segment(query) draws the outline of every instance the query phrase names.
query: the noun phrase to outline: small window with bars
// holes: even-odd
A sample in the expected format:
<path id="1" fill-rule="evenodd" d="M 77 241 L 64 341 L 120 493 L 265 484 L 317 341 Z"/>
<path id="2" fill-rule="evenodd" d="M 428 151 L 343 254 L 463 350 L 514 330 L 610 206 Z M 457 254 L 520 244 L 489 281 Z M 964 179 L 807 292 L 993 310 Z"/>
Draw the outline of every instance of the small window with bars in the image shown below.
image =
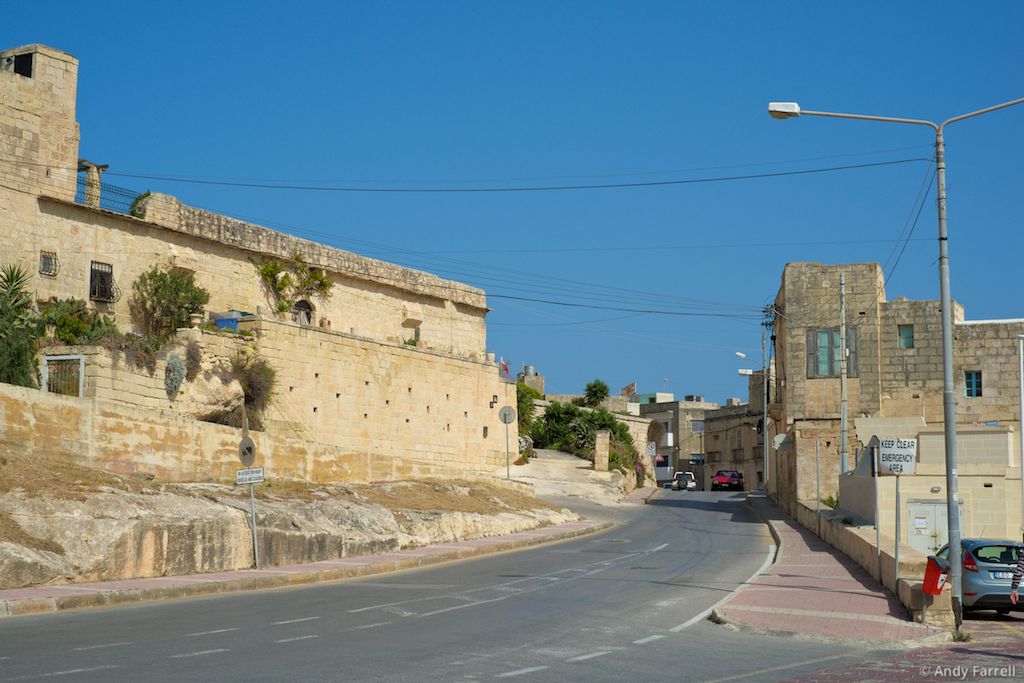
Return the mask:
<path id="1" fill-rule="evenodd" d="M 48 356 L 43 358 L 43 374 L 42 388 L 44 392 L 76 397 L 82 397 L 84 386 L 84 358 L 80 356 Z"/>
<path id="2" fill-rule="evenodd" d="M 120 292 L 114 280 L 112 265 L 95 261 L 91 261 L 90 284 L 90 299 L 95 301 L 111 303 L 116 302 L 119 298 Z"/>
<path id="3" fill-rule="evenodd" d="M 39 258 L 39 273 L 45 276 L 54 277 L 60 272 L 60 263 L 57 254 L 51 251 L 41 251 Z"/>

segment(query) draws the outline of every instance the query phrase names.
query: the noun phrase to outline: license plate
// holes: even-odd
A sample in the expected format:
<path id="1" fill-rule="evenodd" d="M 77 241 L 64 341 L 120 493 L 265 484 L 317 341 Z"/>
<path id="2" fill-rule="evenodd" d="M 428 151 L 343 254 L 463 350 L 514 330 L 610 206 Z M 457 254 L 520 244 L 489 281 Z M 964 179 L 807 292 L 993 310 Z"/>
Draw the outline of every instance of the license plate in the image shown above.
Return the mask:
<path id="1" fill-rule="evenodd" d="M 997 579 L 1008 579 L 1012 578 L 1012 572 L 1008 571 L 993 571 L 993 577 Z"/>

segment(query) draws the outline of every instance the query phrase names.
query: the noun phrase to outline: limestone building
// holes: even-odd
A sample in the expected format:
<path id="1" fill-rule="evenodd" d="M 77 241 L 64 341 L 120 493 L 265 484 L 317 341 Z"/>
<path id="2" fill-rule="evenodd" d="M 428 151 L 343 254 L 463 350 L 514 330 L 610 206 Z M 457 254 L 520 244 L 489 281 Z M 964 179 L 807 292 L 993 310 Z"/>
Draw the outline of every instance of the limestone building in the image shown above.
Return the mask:
<path id="1" fill-rule="evenodd" d="M 905 478 L 901 530 L 914 529 L 922 515 L 909 509 L 914 504 L 944 508 L 943 369 L 939 301 L 887 300 L 881 267 L 875 263 L 838 265 L 787 263 L 775 302 L 774 352 L 777 373 L 768 413 L 785 439 L 778 451 L 772 450 L 769 479 L 775 478 L 779 490 L 769 489 L 792 514 L 801 500 L 813 507 L 816 494 L 815 446 L 820 445 L 821 497 L 840 496 L 839 430 L 840 412 L 839 279 L 845 273 L 848 350 L 848 409 L 849 469 L 853 471 L 859 454 L 870 436 L 918 438 L 918 476 Z M 1024 320 L 966 321 L 962 306 L 953 303 L 954 370 L 960 496 L 962 500 L 964 536 L 1018 537 L 1021 528 L 1019 388 L 1017 336 L 1024 333 Z M 853 498 L 867 489 L 848 479 L 840 506 L 864 514 L 869 506 Z M 883 505 L 883 522 L 892 526 L 896 513 Z M 883 482 L 882 495 L 892 497 L 892 481 Z M 942 524 L 932 519 L 929 529 L 941 530 Z M 945 534 L 937 534 L 932 545 L 941 541 Z"/>
<path id="2" fill-rule="evenodd" d="M 38 306 L 56 299 L 76 298 L 113 319 L 121 330 L 135 329 L 129 303 L 133 281 L 154 266 L 188 271 L 211 296 L 204 317 L 237 320 L 223 329 L 192 329 L 158 354 L 157 367 L 146 372 L 132 368 L 117 353 L 101 348 L 56 349 L 79 364 L 81 379 L 72 398 L 0 386 L 6 442 L 28 435 L 30 443 L 60 442 L 61 433 L 45 434 L 52 414 L 64 411 L 67 442 L 59 451 L 126 471 L 148 468 L 171 478 L 222 476 L 236 465 L 237 430 L 194 420 L 182 395 L 171 396 L 162 388 L 166 361 L 190 340 L 203 346 L 203 376 L 214 376 L 239 349 L 266 357 L 278 374 L 265 432 L 257 436 L 263 461 L 292 476 L 319 479 L 393 478 L 409 474 L 480 475 L 505 459 L 498 410 L 515 402 L 515 383 L 504 380 L 486 347 L 486 296 L 481 289 L 302 239 L 190 206 L 164 193 L 125 193 L 103 181 L 105 165 L 78 158 L 79 127 L 76 118 L 77 59 L 43 44 L 0 51 L 0 265 L 17 264 L 32 274 L 31 288 Z M 257 267 L 261 263 L 298 264 L 324 274 L 332 286 L 330 295 L 283 303 L 273 297 Z M 55 368 L 55 350 L 49 348 L 42 369 Z"/>

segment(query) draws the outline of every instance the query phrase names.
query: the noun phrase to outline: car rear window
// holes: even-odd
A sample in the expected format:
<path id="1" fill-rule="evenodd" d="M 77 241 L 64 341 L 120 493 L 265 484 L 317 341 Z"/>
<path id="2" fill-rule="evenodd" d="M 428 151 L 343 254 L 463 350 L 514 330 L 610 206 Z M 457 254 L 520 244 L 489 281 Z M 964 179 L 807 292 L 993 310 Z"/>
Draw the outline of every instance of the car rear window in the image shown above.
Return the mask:
<path id="1" fill-rule="evenodd" d="M 1005 545 L 986 545 L 974 549 L 972 553 L 977 560 L 983 562 L 999 564 L 1016 564 L 1020 558 L 1021 548 L 1017 546 Z"/>

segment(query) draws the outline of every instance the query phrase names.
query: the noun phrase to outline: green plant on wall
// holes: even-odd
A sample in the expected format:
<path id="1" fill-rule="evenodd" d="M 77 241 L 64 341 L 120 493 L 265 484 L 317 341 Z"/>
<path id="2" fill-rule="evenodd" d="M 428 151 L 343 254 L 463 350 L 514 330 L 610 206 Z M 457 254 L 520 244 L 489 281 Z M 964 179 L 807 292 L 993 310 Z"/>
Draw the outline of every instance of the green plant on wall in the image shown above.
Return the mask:
<path id="1" fill-rule="evenodd" d="M 285 313 L 292 310 L 297 302 L 314 298 L 325 300 L 330 298 L 333 283 L 323 270 L 309 265 L 303 259 L 301 254 L 295 253 L 289 260 L 265 260 L 254 258 L 250 260 L 256 269 L 264 288 L 269 295 L 276 311 Z"/>
<path id="2" fill-rule="evenodd" d="M 39 323 L 47 333 L 52 329 L 53 341 L 69 345 L 94 344 L 99 343 L 103 338 L 119 334 L 118 329 L 111 319 L 90 308 L 83 299 L 57 299 L 44 307 L 39 316 Z"/>
<path id="3" fill-rule="evenodd" d="M 202 354 L 202 350 L 198 342 L 194 341 L 190 341 L 186 348 L 186 379 L 190 381 L 194 380 L 198 375 L 201 368 Z"/>
<path id="4" fill-rule="evenodd" d="M 0 269 L 0 382 L 29 387 L 37 387 L 37 372 L 34 353 L 36 340 L 39 335 L 39 326 L 34 318 L 31 306 L 31 297 L 28 287 L 30 275 L 17 265 L 8 265 Z"/>
<path id="5" fill-rule="evenodd" d="M 255 430 L 263 430 L 263 416 L 270 403 L 276 382 L 276 373 L 267 360 L 252 351 L 237 353 L 230 361 L 230 376 L 239 382 L 244 393 L 244 401 L 250 427 Z M 202 420 L 239 428 L 242 426 L 241 406 L 234 408 L 215 412 L 204 416 Z"/>
<path id="6" fill-rule="evenodd" d="M 143 193 L 135 197 L 130 206 L 129 213 L 132 216 L 140 219 L 145 218 L 146 210 L 145 201 L 152 193 L 148 190 Z"/>
<path id="7" fill-rule="evenodd" d="M 177 269 L 164 269 L 154 265 L 150 270 L 139 276 L 132 285 L 133 294 L 129 304 L 133 315 L 140 327 L 149 334 L 166 335 L 179 328 L 188 326 L 190 314 L 202 312 L 202 308 L 209 300 L 209 293 L 195 283 L 193 272 Z"/>
<path id="8" fill-rule="evenodd" d="M 165 387 L 167 395 L 171 397 L 177 394 L 185 378 L 186 372 L 185 364 L 181 357 L 177 354 L 173 354 L 168 358 L 165 370 Z"/>

